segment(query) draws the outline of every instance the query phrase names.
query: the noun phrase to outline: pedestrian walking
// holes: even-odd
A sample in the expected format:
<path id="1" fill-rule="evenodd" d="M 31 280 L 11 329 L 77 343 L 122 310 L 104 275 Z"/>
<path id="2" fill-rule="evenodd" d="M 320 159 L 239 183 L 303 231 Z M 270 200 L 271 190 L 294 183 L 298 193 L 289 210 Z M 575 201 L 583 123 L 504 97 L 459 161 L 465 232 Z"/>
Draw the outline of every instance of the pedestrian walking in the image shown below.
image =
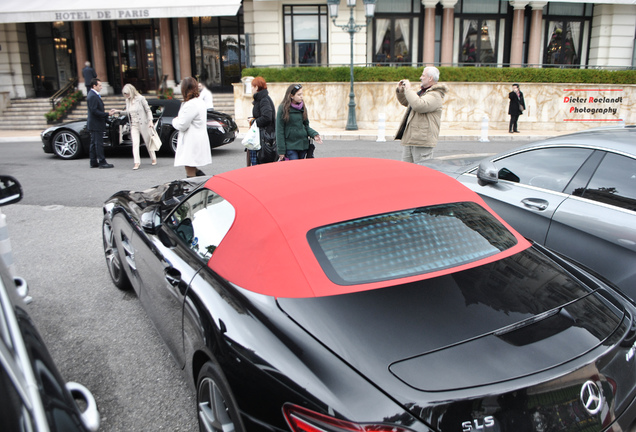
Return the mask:
<path id="1" fill-rule="evenodd" d="M 130 126 L 130 131 L 133 144 L 133 155 L 134 163 L 133 170 L 139 169 L 140 165 L 140 138 L 142 138 L 146 146 L 151 159 L 151 164 L 156 166 L 157 162 L 156 156 L 154 151 L 148 148 L 151 137 L 151 132 L 154 127 L 152 113 L 145 97 L 138 93 L 137 89 L 131 84 L 126 84 L 122 90 L 122 94 L 126 101 L 126 108 L 124 111 L 113 109 L 109 112 L 111 116 L 117 113 L 127 115 Z"/>
<path id="2" fill-rule="evenodd" d="M 519 133 L 518 126 L 518 119 L 520 115 L 522 115 L 526 108 L 524 96 L 522 92 L 520 91 L 519 84 L 516 83 L 512 85 L 512 91 L 508 94 L 509 100 L 509 104 L 508 113 L 511 117 L 510 118 L 509 129 L 509 133 Z"/>
<path id="3" fill-rule="evenodd" d="M 278 148 L 279 160 L 283 160 L 286 156 L 289 160 L 304 159 L 310 146 L 309 138 L 313 138 L 317 143 L 322 144 L 322 139 L 317 131 L 313 130 L 309 125 L 307 109 L 303 96 L 303 89 L 301 84 L 292 84 L 288 88 L 282 101 L 278 108 L 276 120 L 276 139 Z"/>
<path id="4" fill-rule="evenodd" d="M 434 67 L 425 67 L 420 78 L 421 85 L 416 91 L 406 79 L 399 82 L 396 89 L 397 98 L 400 104 L 408 108 L 403 118 L 394 140 L 400 140 L 403 147 L 402 161 L 417 163 L 433 157 L 433 150 L 438 141 L 441 122 L 442 108 L 445 96 L 449 89 L 445 84 L 439 84 L 439 70 Z"/>
<path id="5" fill-rule="evenodd" d="M 106 129 L 106 119 L 109 115 L 104 108 L 104 104 L 101 97 L 102 83 L 98 78 L 93 78 L 90 83 L 91 89 L 87 95 L 88 116 L 87 121 L 87 126 L 90 136 L 90 145 L 89 149 L 90 163 L 90 168 L 113 168 L 114 166 L 106 161 L 104 154 L 103 141 L 103 136 Z"/>
<path id="6" fill-rule="evenodd" d="M 207 110 L 204 101 L 199 98 L 198 81 L 190 76 L 182 80 L 181 85 L 181 92 L 184 99 L 177 116 L 173 119 L 172 123 L 173 127 L 179 131 L 174 166 L 185 166 L 186 177 L 194 177 L 198 175 L 206 175 L 196 168 L 199 166 L 205 166 L 212 162 L 210 145 L 207 130 Z"/>
<path id="7" fill-rule="evenodd" d="M 269 95 L 266 80 L 262 77 L 258 76 L 252 80 L 251 84 L 252 88 L 253 99 L 252 122 L 255 122 L 259 129 L 261 148 L 266 145 L 270 141 L 275 140 L 276 116 L 274 103 Z M 258 157 L 260 150 L 247 150 L 248 154 L 248 166 L 257 165 L 259 162 Z M 276 154 L 274 159 L 262 160 L 261 163 L 272 162 L 277 159 Z"/>

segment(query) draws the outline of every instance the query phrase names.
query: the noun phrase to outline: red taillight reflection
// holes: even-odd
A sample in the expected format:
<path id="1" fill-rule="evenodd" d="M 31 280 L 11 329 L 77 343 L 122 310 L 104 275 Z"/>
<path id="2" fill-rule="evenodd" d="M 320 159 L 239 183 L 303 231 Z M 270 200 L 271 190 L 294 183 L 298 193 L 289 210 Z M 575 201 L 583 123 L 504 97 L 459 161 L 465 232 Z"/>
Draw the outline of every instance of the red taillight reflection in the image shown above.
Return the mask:
<path id="1" fill-rule="evenodd" d="M 286 419 L 293 432 L 342 432 L 346 431 L 369 432 L 410 432 L 410 430 L 402 427 L 377 424 L 359 424 L 338 419 L 325 415 L 291 404 L 286 404 L 282 407 Z"/>
<path id="2" fill-rule="evenodd" d="M 208 120 L 207 122 L 207 126 L 214 127 L 218 127 L 222 128 L 226 125 L 225 124 L 219 121 L 213 120 Z"/>

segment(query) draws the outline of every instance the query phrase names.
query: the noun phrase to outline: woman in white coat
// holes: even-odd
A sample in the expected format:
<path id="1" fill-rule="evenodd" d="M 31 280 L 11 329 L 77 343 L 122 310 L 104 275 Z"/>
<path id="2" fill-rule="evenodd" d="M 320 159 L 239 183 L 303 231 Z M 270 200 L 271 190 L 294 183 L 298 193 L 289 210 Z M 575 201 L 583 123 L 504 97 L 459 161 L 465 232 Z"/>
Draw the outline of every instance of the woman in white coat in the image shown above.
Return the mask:
<path id="1" fill-rule="evenodd" d="M 123 88 L 122 93 L 126 101 L 126 108 L 124 111 L 113 109 L 110 112 L 111 116 L 116 113 L 126 114 L 129 118 L 130 130 L 133 146 L 133 155 L 134 163 L 133 170 L 139 169 L 140 165 L 140 154 L 139 150 L 140 144 L 140 134 L 147 147 L 150 142 L 150 134 L 153 127 L 152 114 L 146 99 L 138 92 L 134 86 L 130 84 L 126 84 Z M 156 156 L 154 151 L 148 149 L 152 165 L 156 165 L 157 161 Z"/>
<path id="2" fill-rule="evenodd" d="M 207 130 L 207 110 L 204 101 L 199 98 L 198 81 L 190 76 L 182 80 L 181 85 L 181 90 L 184 100 L 182 104 L 177 117 L 173 119 L 172 123 L 173 127 L 179 131 L 174 166 L 185 166 L 186 174 L 187 178 L 205 174 L 197 170 L 197 166 L 209 165 L 212 161 L 210 145 Z"/>

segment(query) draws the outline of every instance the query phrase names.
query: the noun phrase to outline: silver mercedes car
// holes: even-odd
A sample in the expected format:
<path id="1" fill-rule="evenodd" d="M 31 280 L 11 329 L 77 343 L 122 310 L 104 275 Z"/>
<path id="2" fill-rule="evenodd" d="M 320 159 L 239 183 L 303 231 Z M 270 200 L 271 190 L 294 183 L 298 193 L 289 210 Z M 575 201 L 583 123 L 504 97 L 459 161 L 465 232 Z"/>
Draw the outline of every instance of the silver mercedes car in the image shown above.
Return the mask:
<path id="1" fill-rule="evenodd" d="M 536 142 L 460 167 L 434 162 L 426 164 L 453 176 L 484 198 L 487 204 L 524 236 L 578 261 L 611 281 L 632 298 L 636 300 L 636 126 L 591 129 Z"/>

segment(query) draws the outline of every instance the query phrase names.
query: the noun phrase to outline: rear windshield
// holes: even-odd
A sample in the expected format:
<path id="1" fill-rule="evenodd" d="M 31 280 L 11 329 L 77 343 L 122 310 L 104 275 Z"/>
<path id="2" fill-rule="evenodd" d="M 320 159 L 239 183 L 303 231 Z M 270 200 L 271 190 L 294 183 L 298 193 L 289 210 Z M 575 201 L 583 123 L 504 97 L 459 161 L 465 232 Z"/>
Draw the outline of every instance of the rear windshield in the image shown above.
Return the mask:
<path id="1" fill-rule="evenodd" d="M 494 217 L 477 203 L 462 202 L 412 209 L 367 217 L 313 229 L 308 234 L 308 239 L 313 251 L 325 272 L 332 282 L 341 285 L 352 285 L 387 280 L 433 272 L 454 267 L 482 259 L 513 247 L 518 240 Z"/>

